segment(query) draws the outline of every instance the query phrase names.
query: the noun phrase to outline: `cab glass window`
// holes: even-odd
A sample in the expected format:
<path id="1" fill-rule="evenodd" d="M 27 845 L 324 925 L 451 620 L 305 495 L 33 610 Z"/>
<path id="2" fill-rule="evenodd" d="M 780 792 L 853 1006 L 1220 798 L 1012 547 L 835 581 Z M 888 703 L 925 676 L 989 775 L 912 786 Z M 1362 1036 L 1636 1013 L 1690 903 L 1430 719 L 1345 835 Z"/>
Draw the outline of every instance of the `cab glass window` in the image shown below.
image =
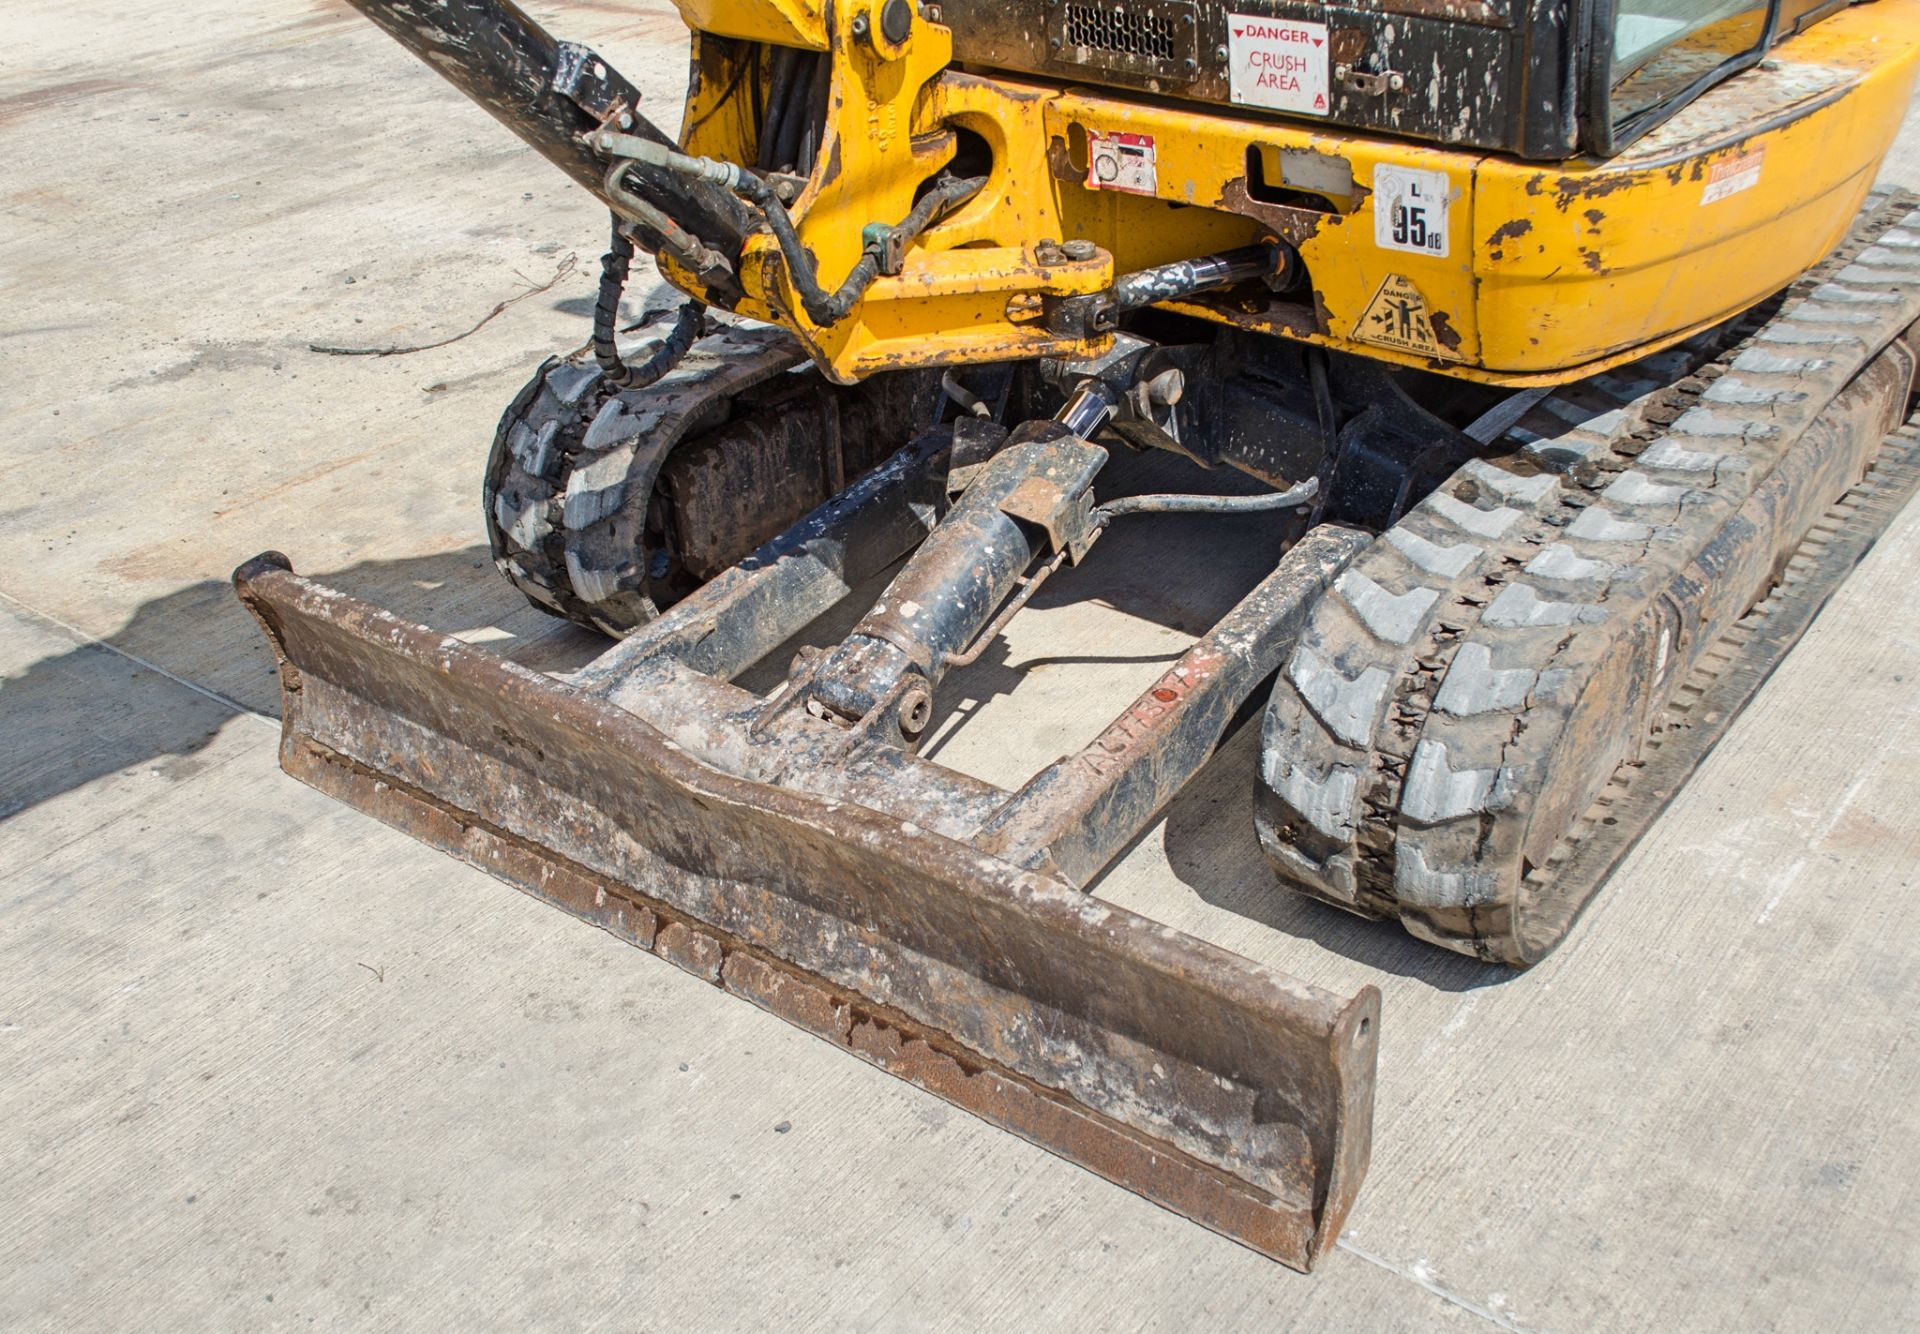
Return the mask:
<path id="1" fill-rule="evenodd" d="M 1612 120 L 1616 127 L 1640 114 L 1662 106 L 1713 77 L 1717 71 L 1758 50 L 1766 36 L 1770 5 L 1764 0 L 1614 0 L 1610 93 Z"/>

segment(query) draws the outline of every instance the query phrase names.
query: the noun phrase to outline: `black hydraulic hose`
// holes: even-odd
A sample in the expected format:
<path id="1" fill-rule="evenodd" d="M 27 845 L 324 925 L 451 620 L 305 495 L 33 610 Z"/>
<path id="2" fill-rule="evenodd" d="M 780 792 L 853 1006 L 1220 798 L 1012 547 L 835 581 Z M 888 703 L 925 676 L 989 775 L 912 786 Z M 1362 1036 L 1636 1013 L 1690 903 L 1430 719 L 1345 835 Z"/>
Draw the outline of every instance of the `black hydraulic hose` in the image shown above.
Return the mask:
<path id="1" fill-rule="evenodd" d="M 869 247 L 838 289 L 829 295 L 819 283 L 813 257 L 801 244 L 787 210 L 767 182 L 743 173 L 736 190 L 764 213 L 786 261 L 808 317 L 823 328 L 843 320 L 879 274 L 880 255 Z M 893 238 L 902 242 L 918 237 L 939 213 L 974 194 L 986 184 L 987 177 L 966 178 L 945 177 L 923 196 L 902 222 L 892 229 Z"/>
<path id="2" fill-rule="evenodd" d="M 765 121 L 761 126 L 756 157 L 756 167 L 764 171 L 777 169 L 781 165 L 776 159 L 776 153 L 784 122 L 792 105 L 792 86 L 801 52 L 795 48 L 780 47 L 774 55 Z"/>
<path id="3" fill-rule="evenodd" d="M 767 49 L 762 45 L 756 44 L 749 47 L 746 63 L 752 69 L 749 84 L 751 119 L 750 124 L 757 129 L 763 123 L 765 96 L 762 69 L 762 53 Z"/>
<path id="4" fill-rule="evenodd" d="M 921 234 L 941 212 L 975 195 L 988 182 L 985 176 L 962 178 L 943 176 L 924 194 L 900 223 L 888 229 L 886 239 L 869 241 L 862 256 L 840 287 L 830 294 L 819 284 L 814 258 L 801 243 L 788 210 L 770 181 L 734 163 L 689 155 L 647 141 L 604 130 L 586 137 L 601 150 L 692 178 L 724 185 L 755 207 L 771 229 L 808 316 L 821 328 L 835 324 L 844 318 L 880 273 L 881 252 L 888 244 L 903 244 Z M 1272 256 L 1271 248 L 1258 248 L 1263 255 Z"/>
<path id="5" fill-rule="evenodd" d="M 676 368 L 700 336 L 705 324 L 705 304 L 696 300 L 689 300 L 682 305 L 667 336 L 652 347 L 645 360 L 638 363 L 626 363 L 625 372 L 619 387 L 629 389 L 645 388 L 655 383 Z"/>
<path id="6" fill-rule="evenodd" d="M 799 174 L 810 175 L 824 126 L 824 102 L 830 87 L 830 58 L 823 53 L 815 61 L 800 109 L 802 119 L 793 159 L 794 168 Z"/>
<path id="7" fill-rule="evenodd" d="M 810 119 L 812 94 L 820 69 L 827 57 L 808 54 L 802 56 L 787 99 L 788 105 L 782 122 L 773 164 L 776 169 L 801 169 L 800 146 Z"/>
<path id="8" fill-rule="evenodd" d="M 1283 492 L 1249 496 L 1220 496 L 1193 494 L 1153 494 L 1119 498 L 1097 507 L 1094 513 L 1095 524 L 1103 526 L 1114 518 L 1137 514 L 1196 513 L 1215 514 L 1240 514 L 1264 512 L 1300 507 L 1311 500 L 1319 490 L 1318 477 L 1308 479 Z"/>
<path id="9" fill-rule="evenodd" d="M 608 252 L 603 256 L 601 278 L 593 316 L 592 348 L 606 383 L 617 390 L 645 388 L 658 381 L 679 363 L 701 332 L 705 308 L 702 302 L 690 301 L 682 305 L 672 329 L 639 364 L 628 363 L 621 357 L 616 340 L 619 306 L 635 249 L 615 218 Z"/>

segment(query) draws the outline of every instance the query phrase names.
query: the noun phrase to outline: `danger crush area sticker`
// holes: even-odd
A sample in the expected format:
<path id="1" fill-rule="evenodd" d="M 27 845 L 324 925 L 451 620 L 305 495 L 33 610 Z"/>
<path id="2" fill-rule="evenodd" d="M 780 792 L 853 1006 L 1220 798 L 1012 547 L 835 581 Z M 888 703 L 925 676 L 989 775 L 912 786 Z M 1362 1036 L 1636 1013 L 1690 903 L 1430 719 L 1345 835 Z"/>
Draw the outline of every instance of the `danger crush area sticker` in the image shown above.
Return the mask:
<path id="1" fill-rule="evenodd" d="M 1328 27 L 1324 23 L 1229 14 L 1229 83 L 1232 102 L 1281 111 L 1325 116 L 1329 109 L 1329 68 Z"/>

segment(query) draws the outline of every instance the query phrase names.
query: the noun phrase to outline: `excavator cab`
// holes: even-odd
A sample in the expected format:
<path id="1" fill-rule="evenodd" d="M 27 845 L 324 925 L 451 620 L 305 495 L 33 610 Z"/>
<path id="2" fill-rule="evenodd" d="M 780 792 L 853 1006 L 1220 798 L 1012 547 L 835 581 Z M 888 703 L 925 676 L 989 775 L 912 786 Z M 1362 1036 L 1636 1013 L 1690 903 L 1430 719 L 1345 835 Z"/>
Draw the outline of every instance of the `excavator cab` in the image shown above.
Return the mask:
<path id="1" fill-rule="evenodd" d="M 1844 7 L 1850 0 L 1630 0 L 1593 0 L 1593 12 L 1585 29 L 1591 33 L 1587 73 L 1590 112 L 1582 127 L 1586 150 L 1604 156 L 1622 150 L 1714 86 L 1761 61 L 1770 49 Z"/>

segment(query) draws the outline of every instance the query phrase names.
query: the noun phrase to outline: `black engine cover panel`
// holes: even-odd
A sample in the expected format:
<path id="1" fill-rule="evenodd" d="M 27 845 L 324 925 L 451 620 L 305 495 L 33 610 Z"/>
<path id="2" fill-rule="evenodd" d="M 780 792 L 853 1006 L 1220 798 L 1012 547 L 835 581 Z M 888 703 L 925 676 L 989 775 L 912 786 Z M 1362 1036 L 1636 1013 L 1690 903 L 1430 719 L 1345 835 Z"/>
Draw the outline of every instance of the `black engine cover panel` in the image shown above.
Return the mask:
<path id="1" fill-rule="evenodd" d="M 953 30 L 957 63 L 1124 89 L 1233 108 L 1236 112 L 1361 129 L 1545 159 L 1564 159 L 1574 153 L 1576 130 L 1567 0 L 1382 0 L 1336 5 L 1280 0 L 941 0 L 941 21 Z"/>

